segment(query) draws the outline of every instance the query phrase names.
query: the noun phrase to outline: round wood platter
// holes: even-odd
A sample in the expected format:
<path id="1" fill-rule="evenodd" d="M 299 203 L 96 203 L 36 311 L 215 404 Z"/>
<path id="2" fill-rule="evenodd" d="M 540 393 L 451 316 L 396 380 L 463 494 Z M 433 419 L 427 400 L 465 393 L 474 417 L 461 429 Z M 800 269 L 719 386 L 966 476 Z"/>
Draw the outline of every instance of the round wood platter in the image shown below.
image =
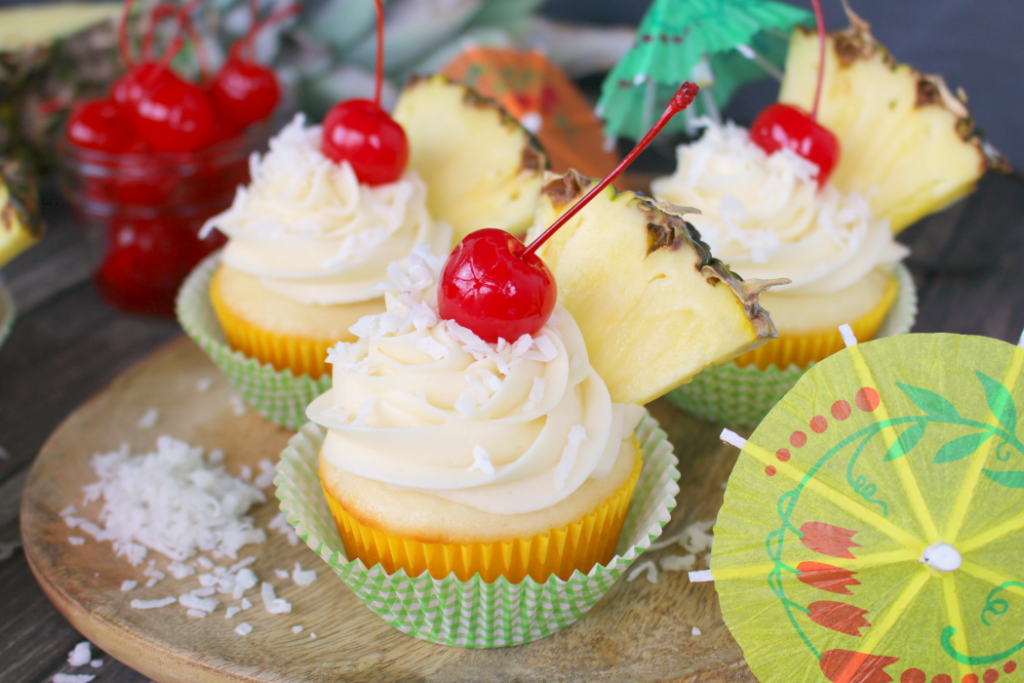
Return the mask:
<path id="1" fill-rule="evenodd" d="M 70 535 L 89 536 L 68 527 L 58 513 L 71 504 L 93 520 L 99 506 L 82 507 L 82 486 L 94 480 L 90 457 L 129 444 L 133 453 L 152 451 L 158 435 L 167 434 L 207 449 L 223 448 L 229 472 L 267 458 L 275 460 L 291 435 L 250 411 L 238 416 L 231 405 L 233 390 L 201 351 L 184 336 L 151 355 L 73 413 L 45 444 L 32 469 L 22 501 L 21 524 L 25 551 L 34 573 L 49 598 L 82 634 L 109 654 L 160 683 L 261 681 L 266 682 L 502 681 L 506 682 L 603 681 L 663 682 L 754 681 L 739 648 L 724 626 L 713 584 L 690 584 L 686 572 L 661 572 L 655 585 L 641 575 L 631 582 L 624 577 L 594 609 L 570 627 L 544 640 L 511 648 L 472 650 L 432 644 L 398 632 L 368 610 L 306 545 L 290 546 L 285 535 L 269 530 L 267 543 L 243 547 L 240 556 L 256 555 L 255 572 L 294 605 L 292 614 L 271 615 L 264 609 L 257 590 L 247 592 L 254 606 L 227 620 L 223 604 L 206 618 L 189 617 L 179 604 L 152 610 L 131 609 L 130 600 L 176 596 L 198 586 L 195 575 L 179 581 L 169 577 L 146 589 L 142 570 L 115 556 L 110 544 L 91 539 L 77 547 L 69 542 Z M 682 474 L 676 508 L 665 533 L 670 534 L 695 521 L 712 520 L 722 502 L 725 481 L 738 454 L 718 441 L 718 427 L 688 417 L 661 400 L 648 407 L 674 443 Z M 298 560 L 304 569 L 317 568 L 318 578 L 307 588 L 275 577 L 274 569 L 293 567 Z M 267 502 L 251 512 L 264 529 L 279 509 L 270 489 Z M 139 428 L 137 422 L 150 407 L 161 414 L 155 428 Z M 685 552 L 675 546 L 643 555 L 638 562 Z M 254 627 L 248 636 L 239 636 L 233 629 L 244 620 Z M 137 580 L 140 586 L 126 593 L 119 589 L 124 580 Z M 203 378 L 214 382 L 205 392 L 196 387 Z"/>

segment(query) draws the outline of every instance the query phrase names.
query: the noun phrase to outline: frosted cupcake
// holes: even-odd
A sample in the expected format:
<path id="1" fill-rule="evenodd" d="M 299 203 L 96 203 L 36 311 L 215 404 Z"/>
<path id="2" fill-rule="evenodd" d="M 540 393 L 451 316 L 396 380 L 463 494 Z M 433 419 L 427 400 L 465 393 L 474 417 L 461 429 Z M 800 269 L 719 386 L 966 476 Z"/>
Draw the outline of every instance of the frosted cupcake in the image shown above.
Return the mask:
<path id="1" fill-rule="evenodd" d="M 652 194 L 661 200 L 698 209 L 700 213 L 688 217 L 717 256 L 747 277 L 764 278 L 788 277 L 792 284 L 776 287 L 762 296 L 761 304 L 770 311 L 780 338 L 735 360 L 738 365 L 805 367 L 844 347 L 837 328 L 848 322 L 859 340 L 872 340 L 900 292 L 892 270 L 909 252 L 893 240 L 888 219 L 875 219 L 865 198 L 855 193 L 844 194 L 828 183 L 819 189 L 816 165 L 785 148 L 768 155 L 750 140 L 746 129 L 729 123 L 722 127 L 709 122 L 699 141 L 678 147 L 678 167 L 673 175 L 652 181 Z"/>
<path id="2" fill-rule="evenodd" d="M 301 113 L 271 141 L 268 153 L 251 159 L 251 185 L 239 189 L 231 208 L 207 222 L 204 231 L 217 229 L 229 237 L 209 293 L 230 346 L 275 367 L 316 378 L 326 373 L 326 349 L 339 340 L 354 339 L 348 330 L 360 317 L 385 310 L 382 294 L 371 288 L 386 279 L 388 265 L 407 256 L 415 243 L 425 243 L 440 256 L 448 252 L 452 234 L 450 225 L 432 219 L 426 206 L 426 187 L 415 171 L 406 171 L 398 181 L 372 186 L 360 183 L 348 162 L 335 163 L 321 152 L 321 126 L 307 126 Z"/>
<path id="3" fill-rule="evenodd" d="M 310 405 L 307 417 L 328 430 L 320 458 L 320 478 L 349 556 L 361 558 L 368 567 L 380 563 L 389 574 L 403 568 L 410 577 L 427 571 L 438 580 L 452 574 L 464 581 L 478 573 L 486 583 L 502 576 L 515 583 L 528 576 L 541 583 L 553 574 L 563 579 L 611 560 L 642 464 L 632 434 L 645 413 L 641 406 L 613 403 L 604 381 L 590 365 L 584 340 L 572 317 L 558 306 L 545 327 L 512 343 L 488 344 L 466 328 L 438 316 L 435 282 L 442 262 L 422 248 L 385 296 L 387 313 L 362 318 L 352 329 L 359 339 L 334 345 L 328 359 L 334 366 L 334 386 Z M 560 534 L 569 539 L 562 545 L 546 541 Z"/>

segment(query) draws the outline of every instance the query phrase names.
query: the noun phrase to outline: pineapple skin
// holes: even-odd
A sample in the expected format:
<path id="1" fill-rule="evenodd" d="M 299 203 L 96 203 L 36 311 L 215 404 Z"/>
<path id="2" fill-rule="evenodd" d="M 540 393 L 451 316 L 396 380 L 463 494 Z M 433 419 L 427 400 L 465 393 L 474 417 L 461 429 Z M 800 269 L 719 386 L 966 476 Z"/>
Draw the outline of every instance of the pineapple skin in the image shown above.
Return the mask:
<path id="1" fill-rule="evenodd" d="M 573 315 L 586 341 L 590 363 L 605 381 L 614 402 L 646 404 L 691 379 L 704 368 L 726 362 L 778 336 L 767 311 L 758 302 L 759 296 L 769 287 L 789 280 L 744 281 L 713 256 L 695 228 L 682 217 L 685 209 L 630 192 L 618 193 L 609 185 L 537 251 L 555 275 L 559 302 Z M 532 238 L 566 211 L 596 183 L 572 171 L 549 179 L 544 188 Z"/>
<path id="2" fill-rule="evenodd" d="M 515 234 L 523 233 L 532 222 L 548 162 L 540 144 L 501 105 L 444 76 L 435 75 L 412 80 L 399 98 L 392 116 L 405 129 L 410 148 L 409 168 L 418 172 L 428 187 L 427 204 L 432 218 L 450 223 L 454 228 L 453 245 L 472 232 L 484 228 L 499 228 Z"/>
<path id="3" fill-rule="evenodd" d="M 857 192 L 865 195 L 877 217 L 889 219 L 894 234 L 925 216 L 942 209 L 972 191 L 989 165 L 965 103 L 950 92 L 940 76 L 924 76 L 908 65 L 899 63 L 870 34 L 869 26 L 853 14 L 851 27 L 827 37 L 825 73 L 817 120 L 836 135 L 840 143 L 840 158 L 830 181 L 844 193 Z M 817 34 L 808 29 L 797 28 L 791 40 L 779 101 L 811 110 L 817 81 L 819 50 Z"/>
<path id="4" fill-rule="evenodd" d="M 0 162 L 0 268 L 41 238 L 43 230 L 35 185 L 29 180 L 25 178 L 14 164 Z"/>
<path id="5" fill-rule="evenodd" d="M 7 8 L 0 12 L 0 28 L 16 32 L 16 27 L 5 24 L 16 11 L 20 21 L 38 23 L 53 21 L 64 27 L 75 24 L 76 12 L 83 15 L 82 21 L 92 21 L 69 35 L 55 36 L 51 40 L 6 46 L 0 40 L 0 157 L 18 159 L 27 173 L 39 175 L 51 169 L 56 157 L 55 148 L 72 103 L 81 99 L 103 96 L 123 70 L 117 50 L 115 19 L 120 10 L 120 3 L 101 3 L 86 5 L 71 2 L 64 6 L 40 3 L 36 8 L 33 4 Z M 55 16 L 62 12 L 73 18 Z"/>

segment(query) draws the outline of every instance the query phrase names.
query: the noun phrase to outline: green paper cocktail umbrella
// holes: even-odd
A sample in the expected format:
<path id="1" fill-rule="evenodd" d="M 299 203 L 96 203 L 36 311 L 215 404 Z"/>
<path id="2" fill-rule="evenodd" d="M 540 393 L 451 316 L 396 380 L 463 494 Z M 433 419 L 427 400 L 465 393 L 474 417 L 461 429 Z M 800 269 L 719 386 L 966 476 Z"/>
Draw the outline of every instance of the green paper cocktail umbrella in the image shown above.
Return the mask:
<path id="1" fill-rule="evenodd" d="M 948 334 L 910 334 L 854 345 L 816 364 L 769 414 L 746 443 L 732 435 L 741 449 L 716 526 L 711 568 L 726 623 L 743 650 L 750 668 L 762 683 L 813 681 L 840 683 L 986 683 L 1021 680 L 1024 657 L 1024 379 L 1024 349 L 989 338 Z"/>
<path id="2" fill-rule="evenodd" d="M 610 138 L 621 136 L 637 139 L 643 136 L 684 80 L 696 81 L 703 94 L 688 111 L 688 118 L 678 117 L 665 130 L 681 130 L 692 115 L 717 114 L 740 85 L 760 79 L 778 70 L 785 59 L 789 35 L 795 26 L 814 22 L 812 15 L 803 9 L 768 0 L 655 0 L 638 27 L 635 45 L 604 80 L 598 110 Z"/>

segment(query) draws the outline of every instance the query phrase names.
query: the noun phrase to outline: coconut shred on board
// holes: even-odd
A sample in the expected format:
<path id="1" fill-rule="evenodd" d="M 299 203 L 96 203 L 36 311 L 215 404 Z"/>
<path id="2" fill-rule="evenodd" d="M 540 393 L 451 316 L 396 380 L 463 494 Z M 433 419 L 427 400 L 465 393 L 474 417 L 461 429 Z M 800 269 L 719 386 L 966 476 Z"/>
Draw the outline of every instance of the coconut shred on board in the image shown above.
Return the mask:
<path id="1" fill-rule="evenodd" d="M 137 566 L 145 559 L 149 549 L 159 552 L 176 562 L 182 562 L 201 552 L 209 552 L 216 558 L 226 557 L 236 559 L 239 549 L 248 544 L 264 542 L 266 535 L 246 514 L 253 504 L 265 502 L 267 498 L 260 489 L 228 474 L 222 465 L 209 462 L 203 455 L 203 450 L 167 436 L 159 436 L 154 452 L 133 456 L 126 445 L 114 452 L 94 455 L 91 465 L 100 480 L 84 487 L 86 505 L 95 501 L 104 502 L 98 518 L 102 526 L 69 512 L 63 519 L 72 528 L 79 529 L 102 541 L 112 541 L 115 553 Z"/>

